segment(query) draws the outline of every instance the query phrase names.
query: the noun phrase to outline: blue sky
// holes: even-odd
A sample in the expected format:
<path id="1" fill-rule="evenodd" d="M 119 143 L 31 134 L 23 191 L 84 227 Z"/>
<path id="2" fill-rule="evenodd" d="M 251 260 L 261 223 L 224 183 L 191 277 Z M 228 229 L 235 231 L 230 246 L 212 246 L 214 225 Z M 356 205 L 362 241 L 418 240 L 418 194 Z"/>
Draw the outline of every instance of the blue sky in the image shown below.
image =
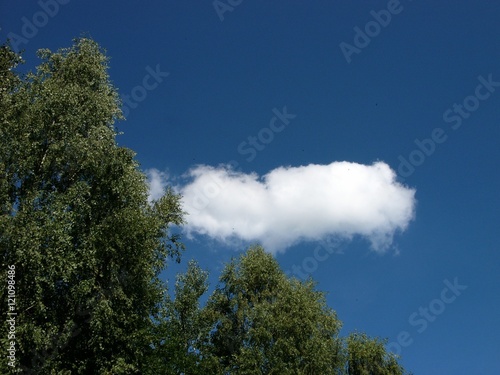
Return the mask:
<path id="1" fill-rule="evenodd" d="M 342 335 L 357 330 L 390 339 L 390 349 L 401 354 L 403 366 L 417 374 L 500 374 L 498 333 L 500 243 L 499 192 L 500 50 L 498 46 L 500 3 L 493 1 L 364 1 L 275 2 L 240 0 L 212 2 L 58 0 L 19 2 L 0 2 L 0 37 L 15 36 L 29 67 L 37 65 L 36 49 L 69 47 L 71 39 L 86 33 L 102 45 L 111 57 L 110 77 L 128 102 L 127 121 L 118 124 L 120 144 L 136 150 L 138 161 L 158 187 L 169 183 L 184 193 L 189 203 L 204 201 L 191 211 L 184 236 L 187 249 L 181 265 L 168 268 L 167 277 L 182 269 L 191 257 L 212 272 L 212 288 L 223 263 L 242 252 L 251 242 L 264 241 L 285 270 L 299 277 L 311 275 L 328 294 L 328 301 L 344 323 Z"/>

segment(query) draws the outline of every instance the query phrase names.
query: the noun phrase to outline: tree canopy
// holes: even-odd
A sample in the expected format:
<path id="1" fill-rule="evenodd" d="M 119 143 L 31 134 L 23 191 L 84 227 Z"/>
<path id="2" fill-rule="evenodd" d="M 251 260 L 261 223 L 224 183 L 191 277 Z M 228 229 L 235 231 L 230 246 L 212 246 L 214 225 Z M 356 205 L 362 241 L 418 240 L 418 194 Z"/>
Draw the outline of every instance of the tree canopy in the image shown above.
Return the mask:
<path id="1" fill-rule="evenodd" d="M 115 122 L 122 119 L 120 99 L 108 75 L 108 58 L 96 42 L 80 37 L 71 47 L 54 52 L 42 50 L 38 53 L 42 61 L 35 72 L 22 76 L 14 68 L 23 61 L 6 43 L 0 49 L 0 233 L 1 269 L 6 272 L 9 266 L 15 265 L 16 321 L 15 341 L 17 368 L 12 368 L 5 359 L 0 364 L 0 373 L 57 374 L 311 374 L 381 375 L 405 373 L 395 357 L 386 351 L 382 340 L 355 333 L 345 338 L 340 336 L 341 323 L 334 310 L 327 306 L 325 293 L 318 291 L 313 280 L 302 281 L 289 277 L 281 270 L 277 261 L 260 246 L 255 246 L 226 265 L 215 289 L 204 304 L 199 301 L 209 291 L 208 274 L 194 261 L 190 262 L 186 273 L 179 275 L 172 296 L 167 292 L 166 283 L 159 278 L 169 259 L 180 260 L 184 246 L 172 228 L 184 224 L 181 197 L 169 188 L 159 200 L 149 202 L 146 178 L 131 150 L 117 145 Z M 0 314 L 6 317 L 8 294 L 4 287 L 1 294 Z M 3 349 L 11 344 L 6 335 L 1 335 L 0 340 Z M 6 333 L 9 325 L 4 320 L 3 328 Z"/>
<path id="2" fill-rule="evenodd" d="M 0 134 L 1 197 L 2 211 L 0 220 L 2 259 L 2 271 L 9 265 L 16 264 L 17 324 L 17 357 L 21 368 L 41 375 L 55 369 L 75 374 L 104 373 L 138 373 L 149 344 L 153 320 L 164 293 L 164 287 L 158 278 L 168 256 L 178 256 L 182 247 L 175 236 L 169 234 L 168 227 L 183 223 L 179 196 L 169 192 L 152 206 L 147 202 L 148 190 L 144 174 L 139 169 L 132 150 L 117 146 L 113 122 L 121 117 L 119 98 L 107 75 L 107 59 L 96 43 L 88 39 L 78 39 L 72 47 L 54 53 L 44 49 L 39 54 L 43 61 L 36 71 L 23 78 L 14 76 L 12 69 L 20 59 L 5 44 L 0 51 L 2 82 L 0 104 L 2 111 Z M 1 308 L 5 309 L 7 302 L 3 292 Z"/>
<path id="3" fill-rule="evenodd" d="M 302 282 L 286 276 L 274 258 L 260 247 L 253 247 L 239 259 L 227 265 L 220 278 L 221 284 L 212 295 L 206 307 L 206 313 L 210 316 L 213 328 L 209 341 L 210 352 L 217 358 L 223 373 L 246 374 L 289 374 L 304 373 L 333 374 L 340 361 L 341 354 L 340 343 L 337 337 L 341 324 L 334 311 L 327 307 L 324 294 L 315 290 L 315 285 L 312 281 Z"/>

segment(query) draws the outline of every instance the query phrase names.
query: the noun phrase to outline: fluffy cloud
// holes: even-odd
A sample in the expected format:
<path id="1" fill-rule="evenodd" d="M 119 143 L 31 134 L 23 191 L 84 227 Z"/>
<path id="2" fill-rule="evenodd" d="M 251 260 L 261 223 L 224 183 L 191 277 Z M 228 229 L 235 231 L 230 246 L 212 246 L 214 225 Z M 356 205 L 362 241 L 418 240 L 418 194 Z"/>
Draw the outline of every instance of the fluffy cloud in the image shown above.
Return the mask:
<path id="1" fill-rule="evenodd" d="M 273 252 L 280 251 L 291 245 L 303 240 L 319 240 L 329 237 L 348 239 L 358 234 L 368 240 L 373 250 L 383 252 L 389 248 L 397 231 L 404 231 L 414 216 L 415 204 L 415 191 L 396 182 L 396 173 L 386 164 L 382 162 L 366 165 L 348 162 L 334 162 L 328 165 L 310 165 L 298 167 L 279 167 L 260 177 L 256 174 L 244 174 L 223 166 L 217 168 L 201 165 L 187 172 L 188 182 L 177 189 L 183 195 L 184 209 L 188 212 L 186 229 L 189 235 L 200 234 L 225 242 L 239 240 L 262 243 L 266 249 Z"/>
<path id="2" fill-rule="evenodd" d="M 156 200 L 163 196 L 168 183 L 168 178 L 167 174 L 158 170 L 153 168 L 146 171 L 146 175 L 149 188 L 149 194 L 148 198 L 149 202 Z"/>

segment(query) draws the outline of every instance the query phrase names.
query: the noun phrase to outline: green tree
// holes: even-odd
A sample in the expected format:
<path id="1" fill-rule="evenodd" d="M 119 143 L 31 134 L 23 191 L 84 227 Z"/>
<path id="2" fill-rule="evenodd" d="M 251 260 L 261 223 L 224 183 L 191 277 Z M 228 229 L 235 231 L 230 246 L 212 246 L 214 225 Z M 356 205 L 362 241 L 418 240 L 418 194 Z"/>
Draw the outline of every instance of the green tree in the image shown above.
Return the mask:
<path id="1" fill-rule="evenodd" d="M 171 298 L 167 295 L 164 307 L 155 330 L 155 352 L 151 374 L 187 374 L 191 375 L 202 374 L 211 374 L 212 365 L 204 355 L 203 338 L 209 334 L 210 325 L 204 319 L 200 305 L 200 298 L 208 289 L 208 272 L 202 270 L 195 261 L 190 261 L 186 273 L 178 275 L 175 286 L 175 298 Z"/>
<path id="2" fill-rule="evenodd" d="M 258 246 L 249 249 L 246 254 L 226 266 L 220 279 L 220 285 L 210 298 L 203 312 L 212 323 L 206 346 L 207 355 L 217 359 L 218 369 L 212 373 L 230 374 L 335 374 L 342 361 L 341 344 L 337 337 L 341 324 L 334 311 L 327 307 L 324 293 L 315 290 L 315 284 L 311 281 L 301 282 L 285 275 L 274 258 Z"/>
<path id="3" fill-rule="evenodd" d="M 324 293 L 317 291 L 312 280 L 301 282 L 285 275 L 274 258 L 260 247 L 255 245 L 237 259 L 226 265 L 220 277 L 220 283 L 203 308 L 199 308 L 199 299 L 207 290 L 207 273 L 203 271 L 192 261 L 186 273 L 178 277 L 175 289 L 175 298 L 167 301 L 165 313 L 159 326 L 156 373 L 175 374 L 323 374 L 348 375 L 404 375 L 405 371 L 398 362 L 396 357 L 385 350 L 385 341 L 359 333 L 352 334 L 345 338 L 338 337 L 341 324 L 334 311 L 327 307 Z"/>
<path id="4" fill-rule="evenodd" d="M 20 59 L 5 43 L 0 49 L 0 205 L 0 242 L 2 275 L 6 275 L 7 265 L 15 265 L 17 358 L 24 373 L 49 374 L 101 374 L 140 373 L 151 353 L 152 330 L 166 290 L 158 277 L 168 256 L 179 258 L 183 246 L 170 227 L 182 224 L 183 220 L 179 196 L 169 191 L 160 199 L 150 204 L 145 176 L 140 171 L 131 150 L 117 146 L 114 122 L 122 117 L 119 97 L 108 76 L 108 61 L 103 51 L 91 40 L 81 37 L 71 47 L 54 53 L 48 50 L 39 51 L 42 62 L 34 73 L 18 78 L 13 69 Z M 5 317 L 7 302 L 5 288 L 1 289 L 0 314 Z M 3 355 L 0 367 L 2 374 L 9 371 Z"/>
<path id="5" fill-rule="evenodd" d="M 347 375 L 403 375 L 405 372 L 403 368 L 398 362 L 396 356 L 386 351 L 385 347 L 386 341 L 375 338 L 371 338 L 363 333 L 353 333 L 346 338 L 347 362 L 345 367 Z"/>

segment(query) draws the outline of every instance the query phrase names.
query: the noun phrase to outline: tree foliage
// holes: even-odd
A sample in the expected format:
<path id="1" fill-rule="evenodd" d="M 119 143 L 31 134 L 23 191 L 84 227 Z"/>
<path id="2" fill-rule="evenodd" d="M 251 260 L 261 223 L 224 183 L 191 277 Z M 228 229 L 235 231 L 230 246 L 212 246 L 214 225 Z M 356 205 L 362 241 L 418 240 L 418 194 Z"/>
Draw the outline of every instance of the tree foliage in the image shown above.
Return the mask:
<path id="1" fill-rule="evenodd" d="M 212 326 L 208 347 L 211 355 L 217 358 L 220 374 L 333 374 L 340 360 L 340 345 L 337 335 L 341 325 L 334 311 L 327 307 L 324 294 L 316 291 L 313 281 L 302 282 L 287 277 L 279 267 L 277 261 L 260 247 L 253 247 L 237 261 L 227 264 L 220 278 L 221 284 L 211 296 L 205 312 L 211 318 Z"/>
<path id="2" fill-rule="evenodd" d="M 281 270 L 277 261 L 260 246 L 254 246 L 238 258 L 226 265 L 220 276 L 219 284 L 204 306 L 200 308 L 199 299 L 207 289 L 207 275 L 193 262 L 185 274 L 178 277 L 175 296 L 162 324 L 164 328 L 157 338 L 163 343 L 162 352 L 158 351 L 160 361 L 167 374 L 287 374 L 382 375 L 401 375 L 405 374 L 396 357 L 385 350 L 385 341 L 357 332 L 342 339 L 339 335 L 341 323 L 334 311 L 326 305 L 326 294 L 317 290 L 313 280 L 302 281 L 289 277 Z"/>
<path id="3" fill-rule="evenodd" d="M 348 375 L 404 375 L 404 370 L 398 362 L 396 357 L 386 351 L 385 346 L 386 342 L 377 338 L 371 338 L 363 333 L 353 333 L 347 337 L 346 342 L 347 359 L 346 368 Z"/>
<path id="4" fill-rule="evenodd" d="M 200 304 L 200 298 L 208 291 L 208 273 L 202 270 L 195 261 L 190 261 L 186 273 L 178 275 L 175 286 L 175 298 L 166 295 L 164 307 L 155 330 L 155 340 L 154 344 L 155 350 L 149 370 L 151 374 L 210 374 L 213 367 L 207 360 L 203 346 L 203 337 L 209 334 L 209 324 L 204 319 Z"/>
<path id="5" fill-rule="evenodd" d="M 121 117 L 119 98 L 107 75 L 107 59 L 96 43 L 88 39 L 78 39 L 72 47 L 54 53 L 43 49 L 39 54 L 43 61 L 36 71 L 23 78 L 16 77 L 11 71 L 19 59 L 6 44 L 0 48 L 0 65 L 2 80 L 0 101 L 1 113 L 0 141 L 1 207 L 0 227 L 1 233 L 2 271 L 12 264 L 16 266 L 17 322 L 17 357 L 24 371 L 40 374 L 68 372 L 74 374 L 138 372 L 151 339 L 152 318 L 156 313 L 165 291 L 157 275 L 163 269 L 166 256 L 178 256 L 182 246 L 167 230 L 171 224 L 179 225 L 183 222 L 179 196 L 170 191 L 151 206 L 147 199 L 148 190 L 144 174 L 140 172 L 132 151 L 117 145 L 113 122 Z M 2 293 L 1 307 L 3 316 L 7 305 L 6 294 Z"/>

